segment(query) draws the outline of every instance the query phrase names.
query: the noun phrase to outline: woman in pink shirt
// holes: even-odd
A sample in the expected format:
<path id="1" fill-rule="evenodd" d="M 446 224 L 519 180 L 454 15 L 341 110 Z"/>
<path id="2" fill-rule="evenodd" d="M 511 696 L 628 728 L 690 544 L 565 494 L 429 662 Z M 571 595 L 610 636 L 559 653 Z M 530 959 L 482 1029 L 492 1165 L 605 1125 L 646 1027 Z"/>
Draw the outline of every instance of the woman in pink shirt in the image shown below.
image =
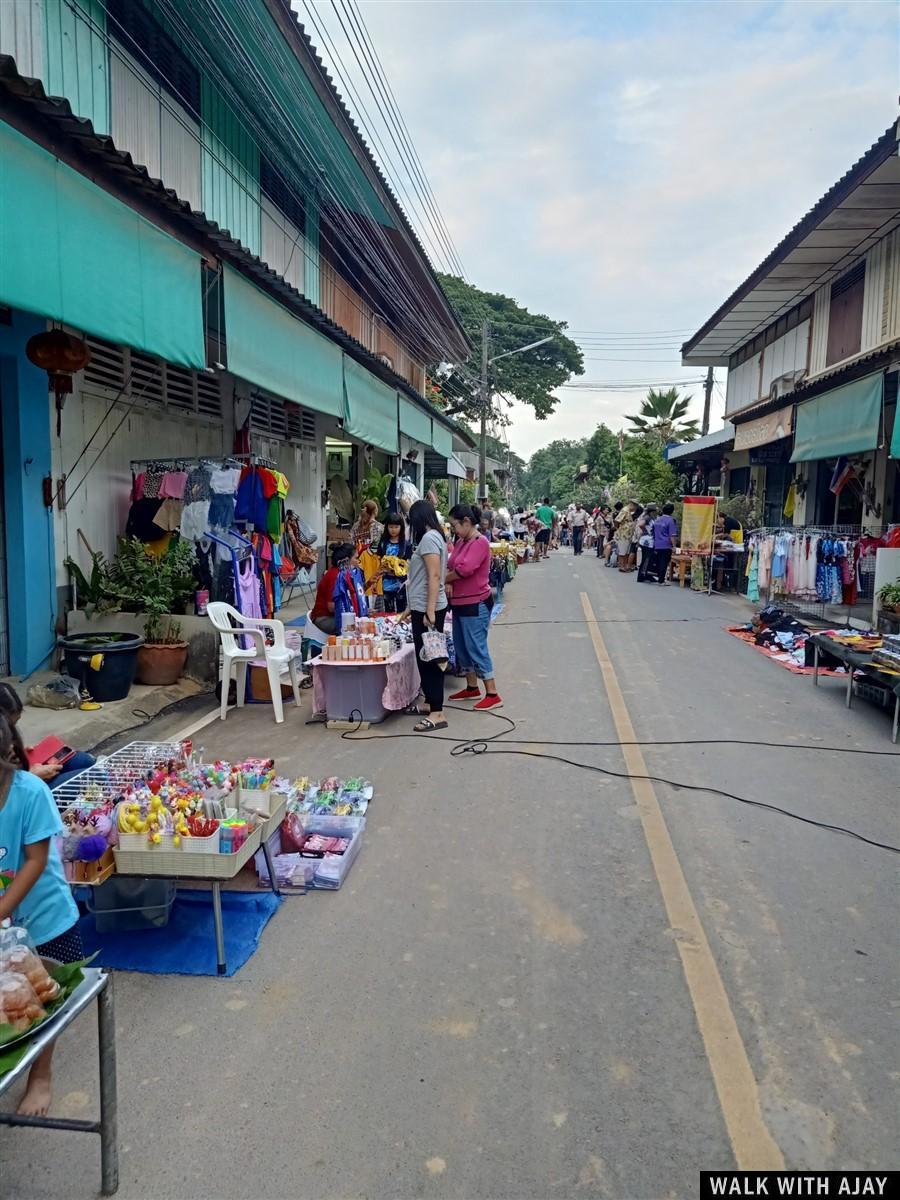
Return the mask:
<path id="1" fill-rule="evenodd" d="M 467 681 L 465 688 L 450 696 L 450 700 L 476 700 L 475 709 L 486 710 L 502 707 L 502 701 L 497 691 L 488 645 L 488 637 L 493 600 L 489 580 L 491 554 L 489 541 L 480 531 L 481 513 L 477 507 L 457 504 L 448 514 L 457 540 L 449 556 L 446 582 L 452 585 L 453 636 L 457 662 L 466 673 Z M 486 694 L 482 698 L 477 679 L 483 679 Z"/>

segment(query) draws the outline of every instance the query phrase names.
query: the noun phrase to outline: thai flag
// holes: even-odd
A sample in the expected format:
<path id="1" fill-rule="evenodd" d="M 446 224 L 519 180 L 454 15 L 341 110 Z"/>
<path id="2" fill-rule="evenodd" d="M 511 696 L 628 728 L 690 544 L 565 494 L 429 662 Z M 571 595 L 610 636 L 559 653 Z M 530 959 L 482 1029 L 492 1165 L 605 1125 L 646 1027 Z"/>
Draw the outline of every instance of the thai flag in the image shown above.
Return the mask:
<path id="1" fill-rule="evenodd" d="M 830 482 L 829 489 L 834 495 L 839 495 L 850 479 L 854 477 L 855 472 L 847 457 L 840 457 L 837 462 Z"/>

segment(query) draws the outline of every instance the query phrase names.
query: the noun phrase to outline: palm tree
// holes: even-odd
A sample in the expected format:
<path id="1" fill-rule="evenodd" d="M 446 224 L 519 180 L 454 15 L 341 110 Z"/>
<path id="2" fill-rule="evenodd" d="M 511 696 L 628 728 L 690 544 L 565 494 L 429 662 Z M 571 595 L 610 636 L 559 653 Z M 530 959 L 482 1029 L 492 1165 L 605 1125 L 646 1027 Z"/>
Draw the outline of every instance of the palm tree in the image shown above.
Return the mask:
<path id="1" fill-rule="evenodd" d="M 693 396 L 679 398 L 678 389 L 674 387 L 664 392 L 651 389 L 642 404 L 640 414 L 626 418 L 632 423 L 631 433 L 662 447 L 672 442 L 684 442 L 693 440 L 699 436 L 699 427 L 695 420 L 685 420 Z"/>

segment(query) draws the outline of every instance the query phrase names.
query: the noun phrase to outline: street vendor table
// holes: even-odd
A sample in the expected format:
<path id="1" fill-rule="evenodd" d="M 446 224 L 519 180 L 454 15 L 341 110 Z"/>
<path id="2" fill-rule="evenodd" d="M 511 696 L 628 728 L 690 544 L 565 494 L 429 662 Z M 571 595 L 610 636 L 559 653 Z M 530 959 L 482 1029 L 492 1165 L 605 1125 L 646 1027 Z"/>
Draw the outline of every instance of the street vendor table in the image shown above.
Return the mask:
<path id="1" fill-rule="evenodd" d="M 112 978 L 101 969 L 86 967 L 83 972 L 85 977 L 62 1008 L 34 1033 L 29 1041 L 27 1050 L 15 1067 L 0 1076 L 0 1097 L 25 1076 L 43 1051 L 54 1044 L 66 1028 L 96 999 L 98 1008 L 100 1119 L 96 1121 L 40 1116 L 28 1116 L 5 1112 L 0 1113 L 0 1125 L 29 1127 L 100 1134 L 101 1144 L 101 1189 L 104 1196 L 114 1195 L 118 1188 L 118 1149 L 115 1027 Z"/>
<path id="2" fill-rule="evenodd" d="M 413 643 L 407 643 L 385 661 L 327 660 L 321 657 L 311 660 L 314 684 L 314 708 L 317 713 L 325 712 L 329 720 L 348 720 L 357 712 L 362 720 L 381 721 L 388 712 L 401 711 L 414 703 L 419 693 L 420 682 Z"/>
<path id="3" fill-rule="evenodd" d="M 221 883 L 234 879 L 261 847 L 264 856 L 271 889 L 276 896 L 280 895 L 268 841 L 274 831 L 279 828 L 286 811 L 286 800 L 282 800 L 272 811 L 270 816 L 249 836 L 243 846 L 234 854 L 198 854 L 183 850 L 175 852 L 139 851 L 116 850 L 117 874 L 124 876 L 136 876 L 146 879 L 175 879 L 179 882 L 203 882 L 211 884 L 211 891 L 218 974 L 223 975 L 227 972 L 221 893 Z M 200 863 L 204 869 L 198 870 Z"/>
<path id="4" fill-rule="evenodd" d="M 857 674 L 870 677 L 887 690 L 892 691 L 894 696 L 894 712 L 892 730 L 892 742 L 896 744 L 900 727 L 900 681 L 895 674 L 883 670 L 873 660 L 872 651 L 857 649 L 837 641 L 825 634 L 817 634 L 809 638 L 814 648 L 813 675 L 814 686 L 818 686 L 818 676 L 821 652 L 839 660 L 847 669 L 846 707 L 850 708 L 852 704 L 853 682 Z"/>

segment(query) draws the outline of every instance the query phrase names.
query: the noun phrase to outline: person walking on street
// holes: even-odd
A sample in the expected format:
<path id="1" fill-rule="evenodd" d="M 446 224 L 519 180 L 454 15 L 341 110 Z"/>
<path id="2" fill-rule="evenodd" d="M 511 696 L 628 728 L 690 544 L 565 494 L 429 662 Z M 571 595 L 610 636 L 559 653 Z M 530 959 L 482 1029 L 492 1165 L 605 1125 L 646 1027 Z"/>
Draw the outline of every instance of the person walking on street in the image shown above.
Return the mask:
<path id="1" fill-rule="evenodd" d="M 608 506 L 602 506 L 599 510 L 595 518 L 595 525 L 596 541 L 595 545 L 596 555 L 598 558 L 602 557 L 605 553 L 611 530 L 610 510 Z"/>
<path id="2" fill-rule="evenodd" d="M 648 580 L 654 566 L 654 550 L 653 527 L 655 520 L 659 514 L 658 505 L 653 502 L 648 503 L 636 524 L 635 531 L 639 556 L 637 582 L 644 582 Z"/>
<path id="3" fill-rule="evenodd" d="M 449 556 L 446 580 L 451 587 L 451 608 L 453 616 L 453 631 L 457 662 L 466 676 L 466 687 L 450 696 L 452 701 L 477 700 L 474 709 L 481 711 L 502 707 L 502 701 L 497 691 L 492 662 L 488 648 L 488 640 L 493 602 L 489 580 L 491 553 L 487 540 L 479 532 L 480 514 L 477 508 L 467 505 L 456 505 L 450 511 L 449 516 L 456 540 Z M 482 698 L 478 684 L 479 679 L 483 680 L 486 694 Z"/>
<path id="4" fill-rule="evenodd" d="M 407 593 L 416 657 L 425 703 L 424 710 L 416 710 L 423 718 L 413 727 L 416 732 L 430 732 L 448 727 L 443 713 L 444 673 L 446 663 L 439 660 L 422 661 L 421 654 L 425 629 L 443 631 L 448 603 L 444 584 L 448 554 L 443 531 L 434 507 L 429 501 L 418 500 L 412 505 L 409 512 L 409 524 L 413 550 L 408 572 Z"/>
<path id="5" fill-rule="evenodd" d="M 544 497 L 542 504 L 536 508 L 535 515 L 541 526 L 536 535 L 536 560 L 549 558 L 549 547 L 551 535 L 556 519 L 556 515 L 548 497 Z"/>
<path id="6" fill-rule="evenodd" d="M 589 515 L 580 502 L 576 502 L 574 511 L 570 514 L 569 521 L 572 532 L 573 551 L 575 556 L 582 555 L 585 532 L 590 519 Z"/>
<path id="7" fill-rule="evenodd" d="M 653 531 L 654 545 L 654 568 L 658 583 L 663 586 L 669 586 L 668 575 L 672 554 L 676 546 L 678 530 L 676 521 L 673 516 L 674 506 L 671 502 L 663 505 L 661 516 L 654 521 Z"/>

